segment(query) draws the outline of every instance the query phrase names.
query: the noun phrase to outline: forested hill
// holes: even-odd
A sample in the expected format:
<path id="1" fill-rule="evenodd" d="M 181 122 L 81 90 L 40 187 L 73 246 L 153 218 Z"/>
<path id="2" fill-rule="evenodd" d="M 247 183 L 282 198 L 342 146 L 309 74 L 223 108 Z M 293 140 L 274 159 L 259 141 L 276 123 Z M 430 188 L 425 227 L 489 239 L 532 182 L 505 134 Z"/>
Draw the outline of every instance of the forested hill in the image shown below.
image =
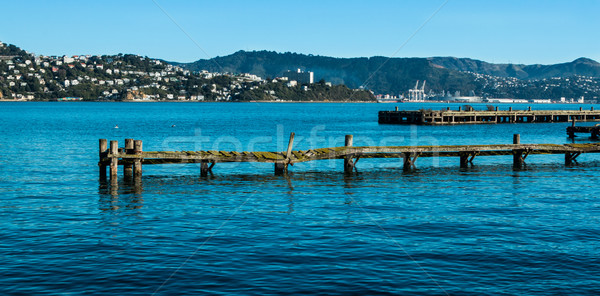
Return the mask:
<path id="1" fill-rule="evenodd" d="M 444 90 L 448 91 L 466 93 L 473 90 L 478 91 L 483 90 L 477 84 L 473 75 L 466 72 L 502 77 L 535 80 L 554 77 L 569 77 L 575 75 L 593 77 L 600 77 L 600 64 L 593 60 L 582 58 L 566 63 L 551 65 L 536 65 L 494 64 L 472 59 L 447 57 L 417 58 L 392 58 L 382 57 L 360 58 L 338 58 L 291 53 L 279 53 L 271 51 L 239 51 L 231 55 L 209 59 L 205 59 L 186 64 L 174 63 L 179 66 L 192 70 L 205 70 L 217 72 L 250 73 L 266 78 L 280 76 L 287 70 L 301 69 L 314 72 L 316 81 L 322 79 L 335 83 L 345 84 L 352 88 L 363 86 L 377 93 L 385 93 L 396 94 L 404 93 L 415 84 L 416 80 L 427 80 L 427 88 L 436 91 Z"/>
<path id="2" fill-rule="evenodd" d="M 560 77 L 564 78 L 576 75 L 600 78 L 600 63 L 587 58 L 580 58 L 571 62 L 549 65 L 543 65 L 537 64 L 533 65 L 513 64 L 496 64 L 488 63 L 483 61 L 466 58 L 442 57 L 433 57 L 427 59 L 434 64 L 453 70 L 464 71 L 501 77 L 511 77 L 521 79 L 536 80 L 556 77 Z"/>
<path id="3" fill-rule="evenodd" d="M 167 101 L 171 100 L 186 101 L 375 101 L 374 95 L 370 91 L 350 89 L 344 85 L 332 85 L 321 81 L 310 84 L 292 83 L 282 79 L 266 81 L 255 75 L 245 74 L 236 75 L 220 73 L 204 72 L 199 73 L 183 69 L 160 60 L 129 54 L 107 55 L 47 56 L 31 54 L 14 45 L 0 43 L 0 100 L 50 100 L 131 101 Z"/>
<path id="4" fill-rule="evenodd" d="M 427 80 L 427 87 L 433 89 L 459 91 L 466 93 L 471 90 L 476 89 L 472 75 L 453 70 L 445 69 L 435 65 L 425 58 L 392 58 L 382 57 L 360 58 L 337 58 L 290 53 L 280 53 L 269 51 L 239 51 L 231 55 L 185 64 L 174 63 L 174 64 L 193 71 L 204 70 L 215 72 L 248 73 L 258 75 L 264 78 L 281 76 L 285 71 L 299 69 L 315 72 L 315 81 L 323 79 L 334 84 L 344 84 L 352 88 L 364 87 L 372 90 L 376 93 L 385 93 L 396 94 L 405 93 L 409 88 L 414 87 L 416 80 Z"/>

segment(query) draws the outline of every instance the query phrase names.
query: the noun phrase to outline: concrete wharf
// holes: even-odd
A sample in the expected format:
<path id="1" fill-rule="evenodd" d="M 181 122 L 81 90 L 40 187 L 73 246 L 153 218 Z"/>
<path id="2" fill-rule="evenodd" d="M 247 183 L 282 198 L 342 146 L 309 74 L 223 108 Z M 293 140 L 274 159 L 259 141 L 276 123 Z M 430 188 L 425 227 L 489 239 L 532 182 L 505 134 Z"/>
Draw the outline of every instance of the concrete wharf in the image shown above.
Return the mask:
<path id="1" fill-rule="evenodd" d="M 422 110 L 411 111 L 399 110 L 397 106 L 395 111 L 380 111 L 378 115 L 378 122 L 386 124 L 405 124 L 428 125 L 480 124 L 519 123 L 565 122 L 578 121 L 600 121 L 600 110 L 594 110 L 593 106 L 590 110 L 583 110 L 580 106 L 579 110 L 531 110 L 531 106 L 526 110 L 513 110 L 512 107 L 507 110 L 498 110 L 498 106 L 490 110 L 474 110 L 468 107 L 463 111 L 461 106 L 456 110 L 450 110 L 449 107 L 442 111 Z"/>
<path id="2" fill-rule="evenodd" d="M 238 162 L 254 162 L 273 163 L 275 175 L 285 175 L 288 171 L 288 166 L 303 162 L 331 159 L 343 160 L 344 173 L 351 173 L 356 170 L 356 164 L 360 159 L 377 158 L 403 158 L 403 170 L 414 170 L 417 159 L 421 157 L 458 157 L 460 167 L 468 167 L 476 156 L 492 156 L 513 155 L 513 166 L 518 167 L 523 166 L 528 155 L 539 154 L 564 154 L 565 165 L 570 166 L 577 162 L 577 157 L 584 153 L 600 153 L 600 143 L 570 144 L 520 144 L 520 134 L 513 135 L 513 144 L 481 145 L 406 146 L 353 146 L 353 135 L 346 135 L 345 146 L 304 150 L 293 150 L 294 133 L 291 133 L 287 150 L 282 152 L 247 152 L 225 151 L 143 151 L 141 140 L 126 139 L 124 148 L 118 148 L 118 141 L 110 141 L 110 147 L 106 139 L 99 139 L 99 158 L 100 178 L 106 178 L 108 167 L 111 180 L 117 180 L 118 166 L 122 166 L 125 177 L 130 176 L 142 177 L 142 165 L 171 164 L 200 163 L 200 175 L 204 177 L 212 173 L 212 169 L 217 163 Z"/>

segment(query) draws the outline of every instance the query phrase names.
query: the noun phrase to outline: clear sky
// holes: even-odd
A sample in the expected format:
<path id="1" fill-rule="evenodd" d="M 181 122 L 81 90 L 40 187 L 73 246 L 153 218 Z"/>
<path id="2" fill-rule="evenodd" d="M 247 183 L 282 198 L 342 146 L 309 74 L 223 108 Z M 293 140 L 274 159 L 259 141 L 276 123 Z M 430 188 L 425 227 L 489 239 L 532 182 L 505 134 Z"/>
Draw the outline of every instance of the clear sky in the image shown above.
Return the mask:
<path id="1" fill-rule="evenodd" d="M 35 1 L 21 0 L 16 1 L 2 1 L 0 16 L 0 41 L 17 45 L 33 53 L 47 55 L 107 54 L 130 53 L 179 62 L 187 62 L 218 56 L 228 55 L 239 50 L 268 50 L 340 57 L 388 56 L 407 57 L 449 56 L 474 58 L 497 63 L 551 64 L 571 61 L 582 56 L 600 61 L 600 0 L 565 1 L 541 0 L 447 0 L 403 1 L 399 0 L 345 1 L 314 0 L 294 1 L 193 1 L 171 0 Z"/>

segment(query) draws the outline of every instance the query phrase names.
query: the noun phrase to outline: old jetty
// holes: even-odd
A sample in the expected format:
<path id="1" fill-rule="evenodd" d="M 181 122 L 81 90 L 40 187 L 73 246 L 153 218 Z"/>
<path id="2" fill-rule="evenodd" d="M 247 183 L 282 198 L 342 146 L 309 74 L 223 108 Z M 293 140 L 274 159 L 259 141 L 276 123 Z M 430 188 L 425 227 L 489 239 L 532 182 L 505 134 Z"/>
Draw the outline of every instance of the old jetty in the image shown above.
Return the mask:
<path id="1" fill-rule="evenodd" d="M 596 111 L 593 107 L 589 110 L 561 110 L 531 110 L 531 106 L 526 110 L 513 110 L 512 107 L 507 110 L 498 110 L 498 106 L 489 110 L 475 110 L 467 106 L 464 111 L 461 106 L 456 110 L 445 109 L 440 111 L 424 110 L 411 111 L 399 110 L 397 106 L 395 111 L 379 111 L 378 118 L 379 123 L 392 124 L 442 125 L 465 124 L 488 124 L 511 123 L 531 123 L 554 122 L 569 122 L 574 120 L 581 121 L 600 121 L 600 111 Z"/>
<path id="2" fill-rule="evenodd" d="M 578 133 L 588 133 L 590 134 L 590 138 L 594 139 L 598 139 L 598 138 L 600 134 L 600 125 L 590 126 L 575 126 L 574 124 L 571 126 L 567 127 L 567 131 L 566 131 L 569 138 L 575 138 L 575 134 Z"/>
<path id="3" fill-rule="evenodd" d="M 338 147 L 303 150 L 293 150 L 294 133 L 292 133 L 289 140 L 287 151 L 279 152 L 247 152 L 225 151 L 143 151 L 141 140 L 126 139 L 123 149 L 118 147 L 118 141 L 110 141 L 110 147 L 106 139 L 99 139 L 99 159 L 100 177 L 105 179 L 109 167 L 111 180 L 116 180 L 119 166 L 123 166 L 124 175 L 141 177 L 142 171 L 142 165 L 196 163 L 200 163 L 200 176 L 207 176 L 217 163 L 238 162 L 256 162 L 273 163 L 275 174 L 280 175 L 287 174 L 289 164 L 330 159 L 343 159 L 344 173 L 352 173 L 360 159 L 375 158 L 403 158 L 403 170 L 409 170 L 413 169 L 418 158 L 423 157 L 458 157 L 460 167 L 466 167 L 473 162 L 474 157 L 513 155 L 513 166 L 518 167 L 523 166 L 528 155 L 539 154 L 564 154 L 565 165 L 572 165 L 582 153 L 600 153 L 600 143 L 570 144 L 520 144 L 520 134 L 513 135 L 513 144 L 481 145 L 411 146 L 353 146 L 353 135 L 347 135 L 345 139 L 345 146 Z"/>

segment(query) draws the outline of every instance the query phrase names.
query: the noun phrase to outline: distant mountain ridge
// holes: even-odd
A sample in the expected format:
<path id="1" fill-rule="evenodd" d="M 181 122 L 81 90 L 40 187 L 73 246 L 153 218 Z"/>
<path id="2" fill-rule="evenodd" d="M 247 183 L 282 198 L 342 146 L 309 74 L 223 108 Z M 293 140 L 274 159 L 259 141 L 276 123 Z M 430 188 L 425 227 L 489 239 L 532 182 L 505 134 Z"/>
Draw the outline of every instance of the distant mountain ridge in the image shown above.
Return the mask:
<path id="1" fill-rule="evenodd" d="M 198 61 L 186 64 L 178 63 L 172 64 L 194 71 L 204 70 L 215 72 L 248 73 L 258 75 L 264 78 L 281 76 L 287 70 L 301 69 L 314 72 L 316 81 L 323 79 L 334 84 L 344 84 L 352 88 L 364 87 L 372 90 L 376 93 L 388 93 L 399 94 L 414 86 L 416 80 L 427 80 L 427 85 L 432 88 L 449 89 L 466 92 L 475 88 L 472 75 L 454 70 L 437 67 L 425 58 L 391 58 L 384 57 L 338 58 L 290 53 L 279 53 L 271 51 L 239 51 L 231 55 Z"/>
<path id="2" fill-rule="evenodd" d="M 192 63 L 172 63 L 190 70 L 207 70 L 213 72 L 251 73 L 265 78 L 281 76 L 286 70 L 293 70 L 297 68 L 314 72 L 316 81 L 322 79 L 337 84 L 345 84 L 353 88 L 363 86 L 377 93 L 399 94 L 414 86 L 416 80 L 427 80 L 427 85 L 429 89 L 459 91 L 463 93 L 476 89 L 474 85 L 474 78 L 469 72 L 500 77 L 510 77 L 527 80 L 536 80 L 554 77 L 569 77 L 575 75 L 595 77 L 600 77 L 600 63 L 586 58 L 580 58 L 571 62 L 549 65 L 495 64 L 473 59 L 448 57 L 414 58 L 361 57 L 357 58 L 339 58 L 291 53 L 279 53 L 271 51 L 239 51 L 230 55 L 208 59 L 202 59 Z"/>
<path id="3" fill-rule="evenodd" d="M 498 64 L 488 63 L 483 61 L 466 58 L 442 57 L 432 57 L 427 59 L 435 64 L 448 69 L 463 71 L 502 77 L 509 77 L 534 80 L 556 77 L 569 77 L 575 75 L 594 77 L 600 77 L 600 63 L 588 58 L 579 58 L 571 62 L 548 65 L 544 65 L 536 64 L 532 65 L 514 64 Z"/>

